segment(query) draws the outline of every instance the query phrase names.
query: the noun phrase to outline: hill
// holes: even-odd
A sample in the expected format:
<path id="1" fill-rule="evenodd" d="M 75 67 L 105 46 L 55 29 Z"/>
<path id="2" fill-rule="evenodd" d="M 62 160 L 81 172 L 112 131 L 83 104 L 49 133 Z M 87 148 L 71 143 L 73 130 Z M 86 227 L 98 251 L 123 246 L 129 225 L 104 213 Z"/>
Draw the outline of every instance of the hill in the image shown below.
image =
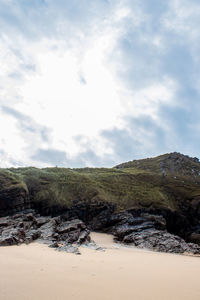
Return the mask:
<path id="1" fill-rule="evenodd" d="M 25 168 L 20 168 L 0 169 L 0 214 L 1 216 L 31 207 L 43 214 L 50 214 L 54 215 L 63 212 L 77 213 L 81 219 L 86 219 L 96 215 L 103 210 L 107 209 L 118 212 L 124 210 L 144 210 L 148 211 L 159 212 L 167 218 L 169 230 L 180 232 L 186 226 L 197 226 L 200 216 L 200 163 L 197 158 L 191 158 L 182 154 L 176 153 L 165 154 L 157 157 L 131 161 L 117 166 L 113 168 L 85 168 L 79 169 L 57 168 L 50 168 L 38 169 L 33 167 Z"/>
<path id="2" fill-rule="evenodd" d="M 37 169 L 32 167 L 28 168 L 22 168 L 0 169 L 0 191 L 3 198 L 5 192 L 20 190 L 22 194 L 21 197 L 28 197 L 33 205 L 56 206 L 68 207 L 78 202 L 94 202 L 103 201 L 115 205 L 117 210 L 137 207 L 168 208 L 172 210 L 177 210 L 180 202 L 195 202 L 200 196 L 200 164 L 197 158 L 193 158 L 177 153 L 170 153 L 153 158 L 149 158 L 125 163 L 109 169 L 105 168 L 86 168 L 80 169 L 54 168 Z"/>

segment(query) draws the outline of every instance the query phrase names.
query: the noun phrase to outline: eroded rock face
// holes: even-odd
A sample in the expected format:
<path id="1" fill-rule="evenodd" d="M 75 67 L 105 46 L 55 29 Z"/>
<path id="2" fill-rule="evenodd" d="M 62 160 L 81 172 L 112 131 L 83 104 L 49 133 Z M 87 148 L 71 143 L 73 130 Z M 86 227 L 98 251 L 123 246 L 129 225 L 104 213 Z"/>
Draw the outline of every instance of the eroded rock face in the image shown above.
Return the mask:
<path id="1" fill-rule="evenodd" d="M 182 253 L 187 252 L 195 254 L 200 254 L 200 246 L 196 244 L 199 242 L 199 232 L 193 233 L 188 237 L 189 243 L 177 235 L 172 234 L 167 231 L 166 219 L 162 216 L 144 212 L 143 210 L 135 211 L 125 211 L 112 214 L 108 209 L 100 211 L 99 216 L 90 219 L 89 227 L 101 228 L 101 231 L 113 233 L 116 241 L 128 244 L 132 244 L 140 248 L 145 248 L 157 251 L 173 253 Z M 0 218 L 0 246 L 17 245 L 24 243 L 29 243 L 38 239 L 43 241 L 52 247 L 60 251 L 64 251 L 72 253 L 80 254 L 79 247 L 81 244 L 90 245 L 90 231 L 84 222 L 78 218 L 67 220 L 66 214 L 55 217 L 47 216 L 43 217 L 35 213 L 35 210 L 27 210 L 12 216 Z"/>
<path id="2" fill-rule="evenodd" d="M 101 231 L 108 232 L 112 233 L 117 241 L 124 243 L 133 245 L 140 248 L 146 248 L 151 250 L 164 252 L 175 253 L 182 253 L 187 252 L 195 254 L 200 254 L 200 246 L 196 244 L 198 244 L 199 238 L 199 234 L 191 234 L 189 242 L 194 242 L 192 243 L 188 243 L 182 238 L 174 234 L 169 233 L 166 220 L 162 215 L 153 214 L 153 211 L 146 211 L 143 209 L 138 210 L 134 209 L 134 210 L 119 212 L 121 213 L 113 213 L 110 217 L 105 212 L 103 215 L 104 217 L 104 222 L 98 222 L 98 224 L 101 224 Z M 100 219 L 97 215 L 96 219 L 101 221 L 102 217 L 100 214 Z M 90 223 L 93 227 L 94 222 Z M 106 215 L 108 217 L 106 221 L 105 219 Z M 154 211 L 157 213 L 159 211 Z"/>
<path id="3" fill-rule="evenodd" d="M 145 248 L 157 251 L 173 253 L 182 253 L 186 252 L 196 254 L 200 254 L 200 246 L 196 244 L 192 243 L 186 243 L 186 241 L 180 237 L 167 232 L 166 227 L 166 223 L 165 219 L 161 216 L 146 214 L 142 214 L 138 217 L 134 217 L 129 213 L 125 212 L 120 214 L 116 214 L 113 218 L 117 223 L 113 226 L 111 230 L 114 235 L 116 240 L 125 243 L 134 245 L 140 248 Z"/>
<path id="4" fill-rule="evenodd" d="M 57 248 L 63 248 L 60 250 L 65 250 L 68 252 L 73 252 L 71 247 L 75 247 L 71 245 L 74 244 L 79 245 L 83 243 L 90 242 L 89 230 L 87 229 L 85 224 L 80 220 L 76 219 L 68 222 L 63 221 L 61 217 L 41 217 L 34 212 L 33 210 L 29 210 L 11 216 L 0 218 L 0 246 L 18 245 L 24 243 L 29 243 L 37 239 L 42 240 L 51 246 Z"/>
<path id="5" fill-rule="evenodd" d="M 16 187 L 18 186 L 7 189 L 9 188 L 2 189 L 4 188 L 1 188 L 0 191 L 0 217 L 15 213 L 22 210 L 30 208 L 30 204 L 28 196 L 28 193 L 26 189 L 22 187 Z"/>

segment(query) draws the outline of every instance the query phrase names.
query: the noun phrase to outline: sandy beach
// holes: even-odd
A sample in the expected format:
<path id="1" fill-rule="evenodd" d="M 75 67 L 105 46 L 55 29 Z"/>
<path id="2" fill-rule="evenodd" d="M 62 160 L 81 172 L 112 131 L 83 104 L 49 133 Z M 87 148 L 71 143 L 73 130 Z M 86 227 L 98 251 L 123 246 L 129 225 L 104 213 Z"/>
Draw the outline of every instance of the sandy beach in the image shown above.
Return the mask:
<path id="1" fill-rule="evenodd" d="M 98 233 L 93 233 L 92 238 L 100 245 L 105 248 L 105 252 L 101 251 L 97 251 L 85 248 L 81 248 L 82 255 L 78 255 L 55 251 L 43 244 L 35 243 L 28 245 L 5 247 L 0 247 L 0 299 L 3 300 L 62 300 L 66 299 L 73 300 L 119 300 L 123 299 L 130 300 L 144 300 L 148 299 L 157 300 L 200 300 L 200 286 L 199 282 L 200 274 L 200 258 L 198 257 L 170 254 L 156 253 L 149 251 L 126 247 L 113 243 L 112 236 Z"/>

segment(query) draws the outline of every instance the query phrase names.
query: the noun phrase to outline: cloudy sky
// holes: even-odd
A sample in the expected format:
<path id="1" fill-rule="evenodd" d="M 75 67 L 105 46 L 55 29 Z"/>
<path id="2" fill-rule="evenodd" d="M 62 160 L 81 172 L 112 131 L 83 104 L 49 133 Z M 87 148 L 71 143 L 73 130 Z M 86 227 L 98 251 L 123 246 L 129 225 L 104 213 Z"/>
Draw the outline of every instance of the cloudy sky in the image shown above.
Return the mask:
<path id="1" fill-rule="evenodd" d="M 193 156 L 200 156 L 200 0 L 44 0 L 0 0 L 0 167 L 33 165 L 38 167 L 53 166 L 77 167 L 92 166 L 111 166 L 124 161 L 153 156 L 168 152 L 176 151 Z"/>

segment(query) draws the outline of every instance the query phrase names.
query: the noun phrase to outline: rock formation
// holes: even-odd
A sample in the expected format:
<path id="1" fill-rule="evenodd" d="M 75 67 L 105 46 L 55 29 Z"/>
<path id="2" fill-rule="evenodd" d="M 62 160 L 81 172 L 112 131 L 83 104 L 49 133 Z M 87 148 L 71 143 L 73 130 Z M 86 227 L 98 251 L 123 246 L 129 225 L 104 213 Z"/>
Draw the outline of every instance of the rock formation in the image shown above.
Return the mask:
<path id="1" fill-rule="evenodd" d="M 79 253 L 77 246 L 87 242 L 90 242 L 89 231 L 81 220 L 75 219 L 71 221 L 65 221 L 60 217 L 42 217 L 33 210 L 28 210 L 14 215 L 0 218 L 0 246 L 18 245 L 24 243 L 28 244 L 33 241 L 38 239 L 46 243 L 51 247 L 70 252 Z"/>
<path id="2" fill-rule="evenodd" d="M 0 169 L 0 218 L 0 245 L 10 245 L 30 242 L 39 239 L 58 249 L 62 250 L 78 252 L 77 245 L 90 242 L 89 230 L 112 233 L 117 241 L 158 251 L 181 253 L 187 252 L 194 253 L 199 253 L 200 241 L 200 161 L 196 158 L 192 158 L 175 152 L 152 158 L 132 161 L 122 164 L 110 169 L 103 168 L 95 169 L 90 168 L 80 169 L 51 168 L 41 169 L 34 168 Z"/>
<path id="3" fill-rule="evenodd" d="M 89 236 L 90 232 L 88 228 L 93 228 L 97 223 L 98 217 L 93 218 L 93 219 L 88 227 L 79 219 L 74 219 L 66 221 L 66 215 L 54 217 L 46 216 L 41 216 L 31 209 L 14 215 L 0 218 L 0 246 L 18 245 L 23 243 L 27 244 L 36 240 L 42 241 L 46 243 L 51 247 L 73 253 L 80 254 L 78 247 L 83 244 L 89 244 L 91 240 Z M 99 230 L 101 225 L 101 230 L 105 232 L 109 232 L 113 234 L 116 241 L 134 245 L 140 248 L 145 248 L 158 251 L 173 253 L 182 253 L 186 252 L 194 254 L 200 254 L 200 246 L 193 243 L 187 243 L 181 238 L 175 235 L 169 233 L 166 229 L 166 220 L 161 216 L 146 213 L 142 213 L 138 216 L 135 216 L 129 212 L 125 211 L 120 213 L 107 214 L 100 213 L 99 220 Z"/>

